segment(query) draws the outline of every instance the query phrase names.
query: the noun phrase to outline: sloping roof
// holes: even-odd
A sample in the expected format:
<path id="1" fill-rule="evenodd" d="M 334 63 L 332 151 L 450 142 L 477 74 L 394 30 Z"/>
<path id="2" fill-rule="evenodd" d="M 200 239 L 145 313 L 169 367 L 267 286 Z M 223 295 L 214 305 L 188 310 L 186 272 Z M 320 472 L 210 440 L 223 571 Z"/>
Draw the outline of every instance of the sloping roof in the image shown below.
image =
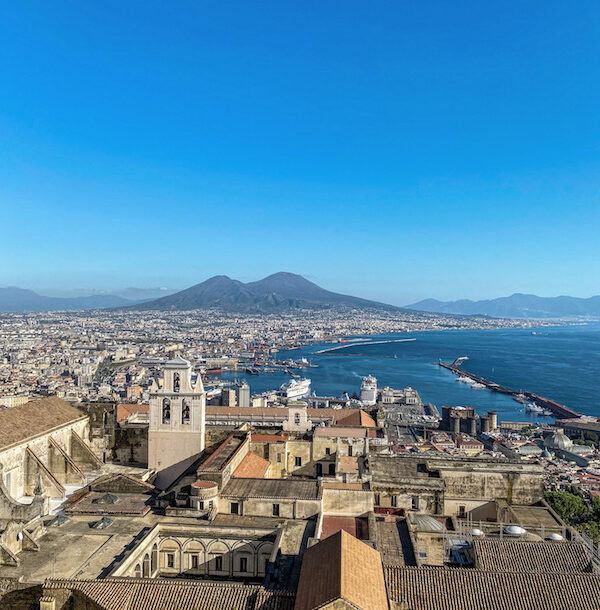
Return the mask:
<path id="1" fill-rule="evenodd" d="M 388 605 L 380 555 L 376 550 L 342 530 L 309 548 L 304 553 L 296 599 L 295 610 L 311 610 L 338 599 L 342 599 L 363 610 L 387 610 Z"/>
<path id="2" fill-rule="evenodd" d="M 134 414 L 149 414 L 149 404 L 132 404 L 124 403 L 117 405 L 117 422 L 121 423 L 125 421 Z"/>
<path id="3" fill-rule="evenodd" d="M 85 417 L 85 414 L 65 401 L 56 397 L 50 397 L 31 401 L 24 404 L 0 411 L 0 449 L 18 443 L 47 432 L 53 429 Z"/>
<path id="4" fill-rule="evenodd" d="M 288 415 L 288 407 L 234 407 L 206 405 L 206 416 L 226 416 L 231 418 L 240 417 L 249 417 L 253 418 L 262 417 L 269 417 L 287 419 Z M 307 408 L 307 415 L 309 419 L 315 419 L 320 420 L 329 419 L 336 422 L 349 416 L 353 413 L 359 411 L 359 409 L 355 409 Z"/>
<path id="5" fill-rule="evenodd" d="M 307 500 L 318 499 L 318 485 L 317 481 L 306 480 L 280 479 L 232 478 L 223 489 L 221 493 L 221 497 L 269 498 L 278 498 Z"/>
<path id="6" fill-rule="evenodd" d="M 395 602 L 404 602 L 412 610 L 565 610 L 572 608 L 591 610 L 600 610 L 600 576 L 591 574 L 504 572 L 467 569 L 424 568 L 385 566 L 385 577 L 390 599 Z"/>
<path id="7" fill-rule="evenodd" d="M 568 572 L 573 573 L 592 572 L 592 564 L 589 552 L 584 544 L 571 542 L 548 542 L 499 539 L 483 539 L 474 541 L 475 563 L 476 567 L 484 570 L 518 572 Z"/>
<path id="8" fill-rule="evenodd" d="M 340 427 L 334 426 L 330 427 L 326 427 L 319 427 L 315 429 L 314 434 L 315 437 L 335 438 L 368 438 L 370 430 L 358 427 Z"/>
<path id="9" fill-rule="evenodd" d="M 249 452 L 242 460 L 231 476 L 238 478 L 263 478 L 268 470 L 270 465 L 269 461 L 259 456 Z"/>
<path id="10" fill-rule="evenodd" d="M 372 417 L 365 412 L 361 410 L 357 410 L 337 420 L 337 424 L 343 426 L 358 426 L 371 428 L 375 428 L 376 424 Z"/>
<path id="11" fill-rule="evenodd" d="M 256 585 L 245 585 L 234 583 L 214 583 L 199 581 L 184 581 L 156 579 L 108 579 L 98 580 L 48 580 L 44 585 L 44 593 L 49 596 L 56 590 L 67 589 L 80 592 L 106 610 L 203 610 L 239 608 L 246 610 L 294 610 L 294 595 L 287 592 L 272 590 Z"/>

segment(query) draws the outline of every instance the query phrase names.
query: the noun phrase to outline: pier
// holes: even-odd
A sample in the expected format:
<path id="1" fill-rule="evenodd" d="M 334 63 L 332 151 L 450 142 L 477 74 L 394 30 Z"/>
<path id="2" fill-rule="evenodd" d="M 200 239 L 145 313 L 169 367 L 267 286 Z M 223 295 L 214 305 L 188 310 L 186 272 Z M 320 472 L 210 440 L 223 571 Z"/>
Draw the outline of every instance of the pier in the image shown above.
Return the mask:
<path id="1" fill-rule="evenodd" d="M 455 364 L 457 361 L 450 363 L 444 363 L 440 361 L 438 365 L 452 372 L 457 375 L 467 377 L 483 385 L 489 390 L 513 396 L 522 394 L 530 400 L 540 406 L 553 412 L 557 418 L 578 418 L 582 415 L 557 402 L 531 392 L 511 390 L 494 382 L 464 370 Z"/>
<path id="2" fill-rule="evenodd" d="M 417 340 L 414 338 L 406 338 L 404 339 L 399 339 L 387 340 L 364 342 L 355 342 L 342 345 L 330 348 L 327 348 L 313 352 L 314 355 L 325 354 L 353 347 L 358 347 L 390 343 L 411 342 Z"/>

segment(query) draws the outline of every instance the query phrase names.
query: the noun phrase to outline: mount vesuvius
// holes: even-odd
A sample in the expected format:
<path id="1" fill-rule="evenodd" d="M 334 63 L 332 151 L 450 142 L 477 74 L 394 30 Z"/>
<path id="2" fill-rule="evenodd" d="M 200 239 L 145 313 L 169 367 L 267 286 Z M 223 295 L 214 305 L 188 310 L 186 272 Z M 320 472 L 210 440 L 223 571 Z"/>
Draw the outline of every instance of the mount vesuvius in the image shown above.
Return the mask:
<path id="1" fill-rule="evenodd" d="M 235 280 L 223 275 L 216 276 L 177 293 L 129 307 L 126 309 L 141 310 L 180 311 L 187 310 L 216 308 L 231 312 L 265 312 L 282 311 L 301 308 L 320 309 L 344 306 L 359 309 L 373 309 L 393 311 L 402 311 L 398 307 L 329 291 L 322 288 L 299 275 L 287 272 L 279 272 L 258 281 L 246 283 Z"/>

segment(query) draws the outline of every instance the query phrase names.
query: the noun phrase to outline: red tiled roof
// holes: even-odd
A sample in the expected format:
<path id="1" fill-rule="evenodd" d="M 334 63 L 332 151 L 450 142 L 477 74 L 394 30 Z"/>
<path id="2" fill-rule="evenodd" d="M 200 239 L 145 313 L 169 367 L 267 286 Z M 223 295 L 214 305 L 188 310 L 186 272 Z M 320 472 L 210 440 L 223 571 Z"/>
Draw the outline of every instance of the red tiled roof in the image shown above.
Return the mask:
<path id="1" fill-rule="evenodd" d="M 364 535 L 362 523 L 358 518 L 352 516 L 330 515 L 325 515 L 322 522 L 321 540 L 323 540 L 342 530 L 360 540 L 364 539 Z"/>
<path id="2" fill-rule="evenodd" d="M 362 610 L 388 610 L 388 604 L 382 566 L 379 552 L 346 532 L 341 530 L 308 549 L 304 553 L 297 592 L 295 610 L 311 610 L 319 608 L 336 600 L 341 599 Z"/>
<path id="3" fill-rule="evenodd" d="M 375 428 L 376 424 L 372 417 L 365 412 L 361 410 L 356 410 L 351 413 L 337 420 L 337 425 L 348 426 L 358 426 L 362 427 Z"/>
<path id="4" fill-rule="evenodd" d="M 238 478 L 264 478 L 270 465 L 269 461 L 259 456 L 249 452 L 242 460 L 231 476 Z"/>
<path id="5" fill-rule="evenodd" d="M 131 415 L 136 414 L 145 414 L 149 413 L 149 404 L 124 404 L 126 403 L 117 405 L 117 423 L 121 423 L 127 420 Z"/>

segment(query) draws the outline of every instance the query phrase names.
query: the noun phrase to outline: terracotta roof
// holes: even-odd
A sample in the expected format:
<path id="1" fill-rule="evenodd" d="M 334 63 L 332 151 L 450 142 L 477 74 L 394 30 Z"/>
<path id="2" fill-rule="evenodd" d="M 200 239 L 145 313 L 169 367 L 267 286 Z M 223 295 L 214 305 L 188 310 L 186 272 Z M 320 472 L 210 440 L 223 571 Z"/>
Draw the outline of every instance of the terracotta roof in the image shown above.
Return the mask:
<path id="1" fill-rule="evenodd" d="M 585 545 L 581 543 L 568 542 L 530 541 L 503 539 L 483 539 L 474 541 L 475 563 L 476 567 L 484 570 L 517 572 L 568 572 L 573 573 L 592 572 L 591 556 Z"/>
<path id="2" fill-rule="evenodd" d="M 283 435 L 258 434 L 252 433 L 250 438 L 251 442 L 262 443 L 273 443 L 286 442 L 288 439 L 288 437 Z"/>
<path id="3" fill-rule="evenodd" d="M 306 550 L 304 554 L 297 593 L 295 610 L 313 610 L 338 599 L 342 599 L 356 607 L 365 610 L 387 610 L 388 605 L 382 567 L 379 552 L 342 530 Z"/>
<path id="4" fill-rule="evenodd" d="M 338 461 L 338 474 L 358 474 L 359 472 L 358 457 L 354 456 L 341 456 Z"/>
<path id="5" fill-rule="evenodd" d="M 51 597 L 55 591 L 64 589 L 80 592 L 105 610 L 203 610 L 239 608 L 246 610 L 293 610 L 295 597 L 291 593 L 267 589 L 257 585 L 245 585 L 234 583 L 211 583 L 198 580 L 192 581 L 153 579 L 107 579 L 99 580 L 47 580 L 44 585 L 44 594 Z"/>
<path id="6" fill-rule="evenodd" d="M 56 397 L 50 397 L 31 401 L 24 404 L 0 411 L 0 449 L 29 439 L 82 418 L 87 415 L 65 401 Z"/>
<path id="7" fill-rule="evenodd" d="M 192 487 L 202 489 L 202 488 L 206 489 L 214 487 L 218 487 L 216 483 L 212 481 L 207 481 L 200 480 L 193 482 L 191 485 Z"/>
<path id="8" fill-rule="evenodd" d="M 361 410 L 356 410 L 351 413 L 337 420 L 337 425 L 350 426 L 358 426 L 372 428 L 376 428 L 376 422 L 372 418 L 372 417 L 365 412 Z"/>
<path id="9" fill-rule="evenodd" d="M 288 407 L 236 407 L 216 406 L 206 405 L 206 416 L 248 417 L 263 417 L 267 416 L 284 419 L 288 417 Z M 359 411 L 359 409 L 329 409 L 307 408 L 307 414 L 309 419 L 331 419 L 336 422 L 347 417 L 353 413 Z"/>
<path id="10" fill-rule="evenodd" d="M 347 490 L 363 490 L 363 483 L 349 483 L 335 482 L 322 482 L 322 489 Z"/>
<path id="11" fill-rule="evenodd" d="M 323 540 L 335 534 L 341 530 L 343 530 L 356 538 L 360 540 L 367 538 L 364 530 L 369 528 L 365 526 L 365 521 L 353 516 L 333 515 L 324 515 L 322 522 L 322 529 L 320 538 Z"/>
<path id="12" fill-rule="evenodd" d="M 337 438 L 368 438 L 370 430 L 356 427 L 341 427 L 333 426 L 331 427 L 327 426 L 325 427 L 319 427 L 315 429 L 314 434 L 315 437 Z"/>
<path id="13" fill-rule="evenodd" d="M 403 602 L 412 610 L 563 610 L 572 609 L 600 610 L 600 576 L 589 574 L 509 572 L 487 571 L 468 569 L 424 568 L 385 566 L 385 577 L 390 600 L 399 603 Z"/>
<path id="14" fill-rule="evenodd" d="M 117 405 L 117 422 L 120 423 L 127 420 L 131 415 L 140 413 L 143 414 L 149 414 L 149 404 L 124 404 L 126 403 Z"/>
<path id="15" fill-rule="evenodd" d="M 269 461 L 259 456 L 249 452 L 242 460 L 231 476 L 238 478 L 263 478 L 266 474 L 270 465 Z"/>

